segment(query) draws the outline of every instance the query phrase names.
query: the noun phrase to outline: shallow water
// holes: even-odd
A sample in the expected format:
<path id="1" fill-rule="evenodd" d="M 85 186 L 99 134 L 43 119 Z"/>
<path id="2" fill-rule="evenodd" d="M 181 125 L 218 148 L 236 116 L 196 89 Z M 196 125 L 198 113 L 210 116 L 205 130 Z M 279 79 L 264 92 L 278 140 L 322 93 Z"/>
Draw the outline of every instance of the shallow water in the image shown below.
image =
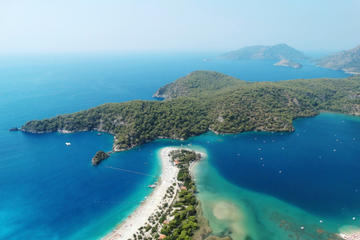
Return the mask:
<path id="1" fill-rule="evenodd" d="M 199 190 L 199 195 L 205 215 L 209 220 L 215 234 L 224 235 L 228 233 L 235 239 L 244 239 L 247 235 L 254 239 L 336 239 L 331 233 L 338 233 L 344 225 L 352 225 L 360 228 L 360 195 L 358 190 L 360 186 L 360 179 L 358 174 L 360 170 L 360 118 L 337 114 L 324 113 L 316 117 L 296 120 L 295 125 L 296 131 L 292 133 L 252 133 L 218 136 L 211 134 L 203 135 L 194 140 L 193 144 L 200 144 L 207 148 L 208 159 L 197 165 L 196 172 L 196 180 Z"/>
<path id="2" fill-rule="evenodd" d="M 135 99 L 151 99 L 151 95 L 161 86 L 195 70 L 213 70 L 223 72 L 247 81 L 275 81 L 298 78 L 319 77 L 345 77 L 344 72 L 323 69 L 307 64 L 300 70 L 272 66 L 272 62 L 264 61 L 243 61 L 239 62 L 217 61 L 203 61 L 203 57 L 211 57 L 215 54 L 141 55 L 100 55 L 32 56 L 0 57 L 0 204 L 0 239 L 96 239 L 112 229 L 116 224 L 127 216 L 144 198 L 151 191 L 147 186 L 154 182 L 160 170 L 155 153 L 157 149 L 168 144 L 182 144 L 175 141 L 158 141 L 127 152 L 114 154 L 100 166 L 95 168 L 90 165 L 90 159 L 98 149 L 110 150 L 112 146 L 112 136 L 105 134 L 99 136 L 95 133 L 57 134 L 34 135 L 8 131 L 10 127 L 20 126 L 29 120 L 45 118 L 86 109 L 107 102 L 117 102 Z M 143 172 L 152 176 L 126 174 L 106 167 L 110 166 Z M 65 142 L 72 142 L 70 147 L 65 147 Z"/>

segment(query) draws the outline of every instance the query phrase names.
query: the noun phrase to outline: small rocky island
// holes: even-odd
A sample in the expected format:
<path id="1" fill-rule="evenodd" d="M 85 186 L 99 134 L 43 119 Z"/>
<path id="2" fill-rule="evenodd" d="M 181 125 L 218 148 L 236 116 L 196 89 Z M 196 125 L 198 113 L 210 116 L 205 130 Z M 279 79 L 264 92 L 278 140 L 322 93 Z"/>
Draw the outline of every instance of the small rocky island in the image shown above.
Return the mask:
<path id="1" fill-rule="evenodd" d="M 288 67 L 296 69 L 298 69 L 302 68 L 302 65 L 299 63 L 286 59 L 284 59 L 280 60 L 281 61 L 275 63 L 274 66 L 279 66 Z"/>
<path id="2" fill-rule="evenodd" d="M 99 164 L 104 160 L 108 158 L 110 155 L 106 153 L 105 152 L 100 150 L 100 151 L 97 152 L 92 159 L 92 164 L 93 166 L 97 166 Z"/>
<path id="3" fill-rule="evenodd" d="M 19 131 L 20 129 L 16 127 L 12 127 L 14 128 L 10 128 L 9 131 L 12 132 Z"/>

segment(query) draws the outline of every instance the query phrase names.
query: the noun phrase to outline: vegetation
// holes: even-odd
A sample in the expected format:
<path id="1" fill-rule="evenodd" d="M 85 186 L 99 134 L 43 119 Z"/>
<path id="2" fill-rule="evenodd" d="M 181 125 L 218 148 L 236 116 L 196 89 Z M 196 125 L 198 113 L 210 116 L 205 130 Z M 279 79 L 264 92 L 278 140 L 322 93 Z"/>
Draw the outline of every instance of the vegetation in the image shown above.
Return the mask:
<path id="1" fill-rule="evenodd" d="M 98 151 L 92 159 L 92 165 L 95 166 L 101 163 L 101 161 L 102 161 L 109 157 L 109 154 L 108 154 L 103 151 Z"/>
<path id="2" fill-rule="evenodd" d="M 197 217 L 197 212 L 196 208 L 198 204 L 195 194 L 196 188 L 194 183 L 190 175 L 189 168 L 190 162 L 200 159 L 201 156 L 192 151 L 182 149 L 180 150 L 176 150 L 171 153 L 172 160 L 176 162 L 180 170 L 177 178 L 181 185 L 181 190 L 178 194 L 178 197 L 176 201 L 173 205 L 173 209 L 175 209 L 171 214 L 172 219 L 169 223 L 164 225 L 160 232 L 167 237 L 163 238 L 169 240 L 186 240 L 191 239 L 194 233 L 198 228 Z"/>
<path id="3" fill-rule="evenodd" d="M 186 76 L 179 79 L 160 88 L 153 96 L 157 98 L 170 99 L 178 97 L 191 96 L 196 96 L 201 93 L 214 91 L 228 87 L 240 84 L 245 83 L 245 82 L 233 77 L 224 74 L 211 71 L 196 71 L 191 73 Z"/>
<path id="4" fill-rule="evenodd" d="M 198 228 L 198 211 L 196 210 L 199 206 L 195 194 L 196 189 L 189 172 L 190 163 L 201 158 L 201 155 L 190 150 L 180 149 L 178 150 L 170 151 L 170 157 L 173 162 L 180 170 L 177 177 L 177 181 L 175 182 L 168 188 L 163 200 L 162 204 L 157 206 L 152 215 L 148 219 L 147 223 L 136 231 L 131 239 L 152 239 L 179 240 L 194 239 L 194 233 Z"/>
<path id="5" fill-rule="evenodd" d="M 293 131 L 292 123 L 295 118 L 313 116 L 322 111 L 332 111 L 356 115 L 360 115 L 360 77 L 353 77 L 342 79 L 322 79 L 294 80 L 278 82 L 260 82 L 252 83 L 244 82 L 226 75 L 212 72 L 204 72 L 198 71 L 178 80 L 174 84 L 167 87 L 165 101 L 133 101 L 122 103 L 108 103 L 82 112 L 58 116 L 50 119 L 30 121 L 23 126 L 22 130 L 26 132 L 39 133 L 59 131 L 89 131 L 94 130 L 107 132 L 115 135 L 114 150 L 126 150 L 135 146 L 160 138 L 184 139 L 204 133 L 210 130 L 219 133 L 237 133 L 247 131 Z"/>

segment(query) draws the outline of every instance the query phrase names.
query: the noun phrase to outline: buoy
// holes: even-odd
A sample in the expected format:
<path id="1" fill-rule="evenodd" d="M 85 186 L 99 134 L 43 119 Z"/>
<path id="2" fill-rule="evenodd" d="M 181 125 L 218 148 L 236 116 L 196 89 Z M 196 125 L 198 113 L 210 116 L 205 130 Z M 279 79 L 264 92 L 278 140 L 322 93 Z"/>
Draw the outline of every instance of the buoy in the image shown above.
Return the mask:
<path id="1" fill-rule="evenodd" d="M 356 219 L 356 217 L 353 217 L 352 220 L 355 221 Z"/>

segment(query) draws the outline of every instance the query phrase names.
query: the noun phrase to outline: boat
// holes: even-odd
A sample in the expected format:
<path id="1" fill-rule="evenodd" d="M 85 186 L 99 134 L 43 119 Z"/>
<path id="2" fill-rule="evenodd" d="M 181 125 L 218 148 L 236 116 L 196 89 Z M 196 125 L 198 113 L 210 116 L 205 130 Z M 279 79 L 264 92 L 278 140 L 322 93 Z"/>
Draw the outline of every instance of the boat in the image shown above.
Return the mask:
<path id="1" fill-rule="evenodd" d="M 150 188 L 155 188 L 156 186 L 156 184 L 152 184 L 152 185 L 147 186 Z"/>
<path id="2" fill-rule="evenodd" d="M 66 142 L 65 144 L 66 146 L 70 146 L 72 144 L 70 142 Z"/>

